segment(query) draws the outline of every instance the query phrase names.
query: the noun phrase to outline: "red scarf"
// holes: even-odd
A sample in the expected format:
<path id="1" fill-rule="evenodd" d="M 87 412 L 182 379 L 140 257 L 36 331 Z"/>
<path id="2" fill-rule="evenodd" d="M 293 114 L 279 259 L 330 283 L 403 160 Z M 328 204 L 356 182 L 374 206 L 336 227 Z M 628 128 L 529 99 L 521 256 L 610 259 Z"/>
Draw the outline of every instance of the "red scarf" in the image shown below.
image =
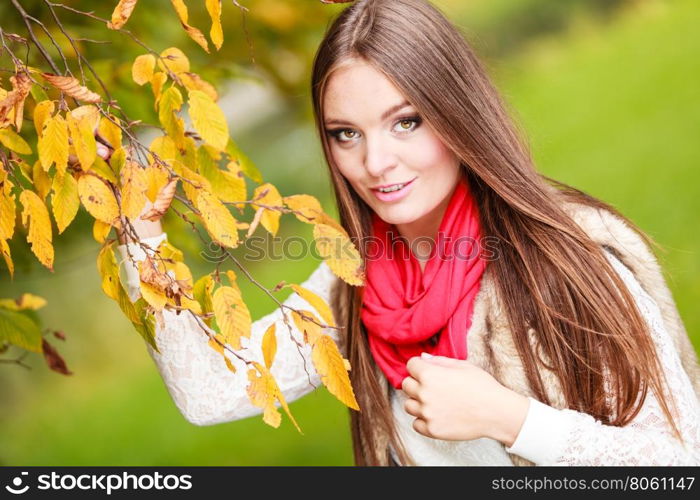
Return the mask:
<path id="1" fill-rule="evenodd" d="M 480 227 L 476 202 L 472 197 L 466 179 L 461 175 L 439 227 L 437 244 L 433 248 L 423 271 L 408 245 L 393 225 L 386 223 L 373 212 L 372 219 L 373 240 L 379 247 L 369 252 L 366 267 L 367 278 L 363 298 L 361 318 L 367 330 L 370 348 L 375 360 L 393 386 L 398 389 L 408 373 L 405 365 L 410 358 L 424 352 L 459 359 L 467 359 L 467 332 L 471 324 L 474 301 L 486 263 L 481 254 Z M 437 333 L 437 342 L 434 346 L 430 339 Z"/>

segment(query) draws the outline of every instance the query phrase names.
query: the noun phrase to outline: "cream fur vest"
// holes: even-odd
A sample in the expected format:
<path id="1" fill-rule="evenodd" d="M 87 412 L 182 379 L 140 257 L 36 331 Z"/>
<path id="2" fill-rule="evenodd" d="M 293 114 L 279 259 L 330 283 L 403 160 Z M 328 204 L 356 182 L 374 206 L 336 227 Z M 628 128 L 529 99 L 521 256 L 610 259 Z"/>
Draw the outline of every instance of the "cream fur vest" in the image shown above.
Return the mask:
<path id="1" fill-rule="evenodd" d="M 690 341 L 657 261 L 641 237 L 622 220 L 608 211 L 578 204 L 567 203 L 563 206 L 566 211 L 593 240 L 612 251 L 621 262 L 631 270 L 644 289 L 659 305 L 666 328 L 673 339 L 683 366 L 690 378 L 696 391 L 700 396 L 700 369 L 696 352 Z M 507 319 L 496 293 L 494 281 L 487 272 L 482 280 L 481 288 L 475 302 L 472 324 L 467 334 L 469 361 L 492 374 L 499 382 L 523 395 L 534 396 L 526 380 L 525 373 L 509 328 Z M 542 379 L 553 407 L 566 408 L 565 402 L 557 379 L 549 370 L 541 369 Z M 384 461 L 381 465 L 389 465 L 388 440 L 386 436 L 378 435 L 377 440 Z M 390 393 L 388 381 L 379 367 L 375 366 L 377 376 L 388 398 Z M 530 462 L 516 455 L 509 454 L 514 465 L 534 465 Z M 537 347 L 533 336 L 533 348 Z"/>

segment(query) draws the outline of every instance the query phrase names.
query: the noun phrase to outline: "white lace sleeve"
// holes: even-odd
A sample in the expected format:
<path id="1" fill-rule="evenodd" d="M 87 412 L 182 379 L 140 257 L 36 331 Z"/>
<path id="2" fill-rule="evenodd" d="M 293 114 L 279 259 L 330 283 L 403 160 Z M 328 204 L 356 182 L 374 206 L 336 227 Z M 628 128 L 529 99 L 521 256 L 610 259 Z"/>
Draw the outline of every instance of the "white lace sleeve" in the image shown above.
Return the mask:
<path id="1" fill-rule="evenodd" d="M 676 406 L 675 421 L 685 442 L 681 443 L 674 435 L 654 393 L 651 389 L 638 415 L 624 427 L 604 425 L 587 414 L 567 409 L 559 410 L 530 398 L 530 408 L 517 439 L 507 451 L 521 456 L 539 465 L 630 465 L 634 466 L 651 465 L 700 465 L 700 404 L 664 324 L 657 304 L 643 289 L 629 270 L 613 256 L 608 255 L 609 260 L 633 295 L 640 311 L 650 326 L 653 338 L 669 387 L 673 388 L 673 395 Z"/>
<path id="2" fill-rule="evenodd" d="M 246 391 L 248 383 L 246 364 L 226 350 L 226 355 L 236 369 L 236 373 L 230 372 L 221 356 L 208 345 L 208 338 L 191 314 L 164 310 L 162 326 L 156 326 L 156 340 L 160 354 L 146 343 L 147 350 L 153 359 L 176 406 L 187 420 L 196 425 L 211 425 L 262 414 L 262 409 L 251 404 Z M 277 350 L 271 371 L 288 403 L 305 395 L 322 384 L 311 360 L 311 348 L 303 342 L 303 334 L 295 327 L 288 309 L 286 312 L 296 343 L 291 340 L 290 331 L 283 319 L 283 309 L 277 308 L 272 312 L 253 322 L 251 338 L 241 338 L 242 349 L 237 352 L 246 359 L 264 363 L 260 346 L 263 334 L 272 322 L 276 322 Z M 336 277 L 325 262 L 321 263 L 301 286 L 314 292 L 328 303 L 330 299 L 330 290 Z M 296 309 L 316 310 L 296 293 L 292 293 L 283 303 Z M 338 343 L 337 329 L 326 328 L 322 330 Z M 138 282 L 128 284 L 131 290 L 138 286 Z M 125 256 L 125 250 L 123 246 L 118 248 Z M 344 350 L 340 345 L 342 355 L 346 357 Z"/>

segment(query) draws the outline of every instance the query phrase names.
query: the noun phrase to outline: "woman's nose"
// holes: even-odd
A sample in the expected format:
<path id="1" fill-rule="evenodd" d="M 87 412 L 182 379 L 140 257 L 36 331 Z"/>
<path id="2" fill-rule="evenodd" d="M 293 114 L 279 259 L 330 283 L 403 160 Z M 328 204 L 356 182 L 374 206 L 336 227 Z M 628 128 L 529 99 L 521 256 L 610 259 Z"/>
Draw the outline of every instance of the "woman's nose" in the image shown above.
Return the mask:
<path id="1" fill-rule="evenodd" d="M 387 143 L 387 141 L 378 136 L 367 136 L 366 143 L 366 149 L 365 166 L 368 173 L 373 177 L 381 178 L 385 172 L 394 167 L 396 163 L 396 156 Z"/>

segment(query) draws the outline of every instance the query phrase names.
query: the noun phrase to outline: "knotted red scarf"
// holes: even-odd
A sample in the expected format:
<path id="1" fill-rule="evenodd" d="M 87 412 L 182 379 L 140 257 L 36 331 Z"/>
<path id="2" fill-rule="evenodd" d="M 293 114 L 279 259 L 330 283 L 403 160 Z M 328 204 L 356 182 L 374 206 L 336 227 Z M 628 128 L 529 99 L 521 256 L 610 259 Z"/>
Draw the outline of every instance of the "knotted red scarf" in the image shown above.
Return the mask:
<path id="1" fill-rule="evenodd" d="M 361 318 L 367 330 L 370 348 L 375 360 L 393 386 L 398 389 L 408 373 L 405 365 L 409 359 L 424 352 L 460 359 L 467 358 L 467 331 L 471 324 L 474 301 L 486 263 L 481 254 L 480 228 L 477 205 L 470 192 L 465 177 L 460 177 L 440 224 L 437 238 L 423 272 L 405 239 L 401 238 L 394 225 L 386 223 L 374 213 L 372 217 L 373 242 L 378 245 L 367 255 L 366 278 Z M 437 333 L 437 343 L 433 344 L 430 340 Z"/>

